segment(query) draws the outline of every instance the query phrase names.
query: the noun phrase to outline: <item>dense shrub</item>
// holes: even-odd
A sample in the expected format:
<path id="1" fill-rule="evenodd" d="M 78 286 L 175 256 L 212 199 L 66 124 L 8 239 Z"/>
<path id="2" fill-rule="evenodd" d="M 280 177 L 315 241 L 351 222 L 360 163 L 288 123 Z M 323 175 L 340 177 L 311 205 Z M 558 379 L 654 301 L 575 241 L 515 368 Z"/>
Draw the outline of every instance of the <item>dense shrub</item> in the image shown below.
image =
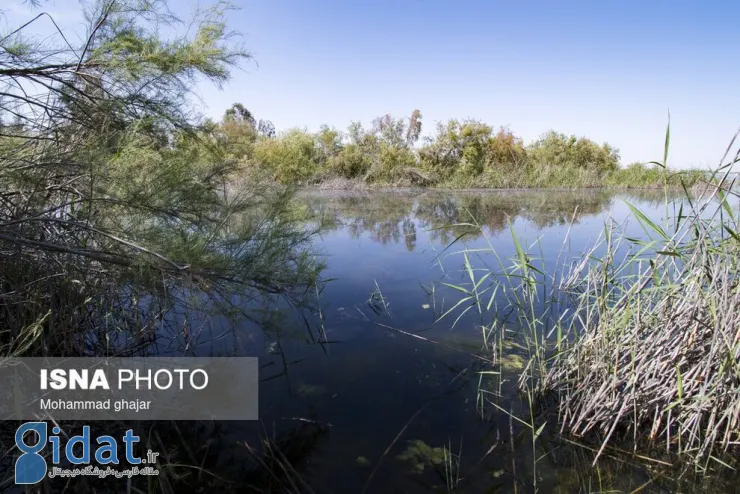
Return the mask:
<path id="1" fill-rule="evenodd" d="M 346 173 L 358 170 L 368 182 L 393 183 L 406 182 L 408 170 L 417 167 L 417 159 L 413 144 L 418 140 L 421 129 L 421 113 L 416 109 L 408 119 L 395 119 L 389 115 L 375 119 L 371 129 L 366 130 L 357 122 L 350 127 L 349 133 L 353 154 L 339 157 L 351 159 L 341 163 L 341 169 Z"/>
<path id="2" fill-rule="evenodd" d="M 269 138 L 263 138 L 257 141 L 254 147 L 254 162 L 260 167 L 270 170 L 275 180 L 281 183 L 288 184 L 304 182 L 315 174 L 318 170 L 317 158 L 319 153 L 314 136 L 302 130 L 293 129 L 273 139 Z"/>
<path id="3" fill-rule="evenodd" d="M 341 132 L 333 128 L 329 128 L 327 125 L 322 125 L 321 129 L 315 136 L 315 140 L 317 148 L 317 161 L 319 166 L 326 166 L 328 162 L 339 155 L 343 149 L 343 136 Z"/>
<path id="4" fill-rule="evenodd" d="M 403 177 L 408 169 L 416 167 L 416 158 L 413 152 L 408 148 L 401 146 L 394 146 L 383 141 L 379 146 L 379 160 L 370 168 L 367 178 L 369 182 L 381 182 L 392 183 L 397 181 Z"/>
<path id="5" fill-rule="evenodd" d="M 454 119 L 437 126 L 437 133 L 435 137 L 426 139 L 426 145 L 418 151 L 421 167 L 433 171 L 446 178 L 456 175 L 477 176 L 487 169 L 510 165 L 521 162 L 526 159 L 526 152 L 522 140 L 506 129 L 500 129 L 495 135 L 492 126 L 474 120 L 458 121 Z"/>
<path id="6" fill-rule="evenodd" d="M 252 157 L 253 149 L 258 136 L 258 132 L 255 120 L 250 111 L 246 109 L 242 104 L 237 103 L 227 109 L 220 123 L 213 129 L 218 139 L 218 143 L 226 156 L 234 159 L 240 163 Z"/>
<path id="7" fill-rule="evenodd" d="M 462 154 L 459 148 L 458 141 L 458 133 L 457 128 L 459 125 L 456 120 L 451 120 L 445 125 L 438 123 L 435 136 L 424 138 L 425 145 L 418 150 L 420 164 L 423 168 L 437 172 L 441 176 L 445 178 L 450 176 L 459 164 Z"/>
<path id="8" fill-rule="evenodd" d="M 497 166 L 506 166 L 522 164 L 526 161 L 527 156 L 523 141 L 520 137 L 515 136 L 512 132 L 502 127 L 497 134 L 489 141 L 490 165 Z"/>
<path id="9" fill-rule="evenodd" d="M 454 174 L 461 173 L 469 176 L 481 173 L 485 167 L 487 156 L 488 142 L 492 135 L 492 127 L 477 121 L 471 120 L 461 122 L 454 119 L 448 121 L 446 125 L 438 124 L 436 137 L 426 139 L 426 145 L 419 151 L 420 161 L 423 167 L 434 171 L 443 177 L 449 177 Z"/>
<path id="10" fill-rule="evenodd" d="M 492 134 L 492 128 L 489 126 L 480 122 L 473 121 L 469 121 L 462 124 L 459 128 L 459 135 L 456 140 L 460 147 L 462 156 L 459 169 L 466 175 L 477 175 L 483 172 L 487 163 L 489 156 L 489 144 Z"/>
<path id="11" fill-rule="evenodd" d="M 364 152 L 362 148 L 356 144 L 351 143 L 343 147 L 339 154 L 328 161 L 326 167 L 329 172 L 345 178 L 353 178 L 365 175 L 370 168 L 371 163 L 370 158 L 366 152 Z"/>
<path id="12" fill-rule="evenodd" d="M 354 122 L 349 126 L 346 138 L 348 142 L 340 141 L 340 148 L 335 156 L 331 157 L 326 163 L 326 170 L 330 173 L 346 178 L 364 177 L 370 169 L 373 162 L 373 157 L 377 156 L 377 138 L 373 135 L 365 131 L 360 123 Z"/>
<path id="13" fill-rule="evenodd" d="M 587 138 L 578 138 L 572 135 L 568 136 L 551 130 L 530 146 L 527 150 L 530 163 L 536 166 L 546 166 L 569 167 L 588 169 L 604 172 L 616 170 L 619 163 L 619 151 L 607 144 L 599 145 Z"/>

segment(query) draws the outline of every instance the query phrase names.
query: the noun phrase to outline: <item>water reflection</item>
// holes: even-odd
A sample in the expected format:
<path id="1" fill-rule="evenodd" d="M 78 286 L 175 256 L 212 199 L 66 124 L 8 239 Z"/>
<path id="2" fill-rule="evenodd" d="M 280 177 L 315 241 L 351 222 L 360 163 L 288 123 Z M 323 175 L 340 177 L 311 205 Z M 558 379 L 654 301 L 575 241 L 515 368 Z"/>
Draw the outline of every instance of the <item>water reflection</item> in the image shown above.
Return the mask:
<path id="1" fill-rule="evenodd" d="M 437 191 L 409 192 L 389 190 L 368 192 L 346 191 L 303 191 L 299 197 L 300 203 L 310 208 L 314 213 L 323 215 L 327 230 L 342 230 L 352 238 L 358 238 L 364 233 L 380 244 L 403 242 L 410 253 L 417 248 L 419 230 L 428 230 L 433 241 L 447 244 L 462 235 L 473 239 L 484 233 L 491 235 L 506 229 L 509 222 L 521 217 L 539 229 L 579 222 L 582 218 L 600 213 L 610 208 L 617 197 L 640 203 L 653 209 L 664 202 L 663 191 L 632 191 L 628 193 L 597 189 L 593 190 L 513 190 L 489 192 L 475 191 Z M 677 191 L 672 197 L 681 195 Z"/>

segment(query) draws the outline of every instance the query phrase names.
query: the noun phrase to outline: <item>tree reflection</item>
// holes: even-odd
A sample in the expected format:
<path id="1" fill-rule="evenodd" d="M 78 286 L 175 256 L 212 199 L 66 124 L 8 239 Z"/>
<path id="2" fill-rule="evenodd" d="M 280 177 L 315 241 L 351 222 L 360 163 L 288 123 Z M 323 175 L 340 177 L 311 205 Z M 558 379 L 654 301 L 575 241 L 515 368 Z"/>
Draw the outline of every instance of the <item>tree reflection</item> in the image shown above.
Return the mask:
<path id="1" fill-rule="evenodd" d="M 492 235 L 504 230 L 510 222 L 523 219 L 539 229 L 579 222 L 585 217 L 596 215 L 608 209 L 614 204 L 617 194 L 630 200 L 657 205 L 664 199 L 663 192 L 647 191 L 614 191 L 599 189 L 595 190 L 518 190 L 496 191 L 440 191 L 412 192 L 405 191 L 337 192 L 304 191 L 299 199 L 316 213 L 321 212 L 327 220 L 328 229 L 343 229 L 354 239 L 366 234 L 372 240 L 381 244 L 404 243 L 409 251 L 415 251 L 419 229 L 427 230 L 432 241 L 448 244 L 461 235 L 477 238 L 483 234 Z"/>

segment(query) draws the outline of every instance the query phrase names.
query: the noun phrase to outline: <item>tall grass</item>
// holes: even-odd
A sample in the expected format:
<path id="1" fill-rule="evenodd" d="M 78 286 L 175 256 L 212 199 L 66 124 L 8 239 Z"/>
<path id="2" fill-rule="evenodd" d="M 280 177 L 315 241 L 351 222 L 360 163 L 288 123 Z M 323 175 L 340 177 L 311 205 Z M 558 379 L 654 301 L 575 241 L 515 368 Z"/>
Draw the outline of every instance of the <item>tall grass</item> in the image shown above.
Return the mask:
<path id="1" fill-rule="evenodd" d="M 464 294 L 455 308 L 463 313 L 473 310 L 491 318 L 482 325 L 483 343 L 491 355 L 492 369 L 481 374 L 479 408 L 489 405 L 504 412 L 531 432 L 535 480 L 537 463 L 535 444 L 546 425 L 548 405 L 552 403 L 562 432 L 596 441 L 594 464 L 605 450 L 628 443 L 632 451 L 647 454 L 657 446 L 705 470 L 712 466 L 732 467 L 732 457 L 740 445 L 740 294 L 739 271 L 740 237 L 731 170 L 740 153 L 728 160 L 729 151 L 706 182 L 708 189 L 698 201 L 683 176 L 669 176 L 666 165 L 670 132 L 666 133 L 664 161 L 656 163 L 656 181 L 660 175 L 666 192 L 677 180 L 686 194 L 677 201 L 665 194 L 665 220 L 657 223 L 629 202 L 632 217 L 644 228 L 644 239 L 630 237 L 613 221 L 607 222 L 599 241 L 577 261 L 569 264 L 560 272 L 546 272 L 544 259 L 536 255 L 538 244 L 524 247 L 511 229 L 516 254 L 513 259 L 503 259 L 489 239 L 486 248 L 458 250 L 470 282 L 447 286 Z M 513 368 L 506 363 L 516 351 L 524 355 L 524 365 L 518 370 L 518 387 L 525 400 L 518 411 L 502 401 L 502 389 Z M 474 269 L 469 259 L 474 256 L 485 264 L 494 259 L 495 268 Z M 451 310 L 440 317 L 457 323 L 462 315 Z M 481 228 L 473 217 L 467 227 Z"/>
<path id="2" fill-rule="evenodd" d="M 641 163 L 634 163 L 626 167 L 614 170 L 605 175 L 603 182 L 603 186 L 621 188 L 645 188 L 664 189 L 666 184 L 673 188 L 681 189 L 685 185 L 690 188 L 696 184 L 706 180 L 706 174 L 699 170 L 676 171 L 671 173 L 666 171 L 663 167 L 657 166 L 647 166 Z"/>
<path id="3" fill-rule="evenodd" d="M 626 240 L 632 246 L 649 255 L 626 256 L 620 261 L 612 242 L 607 242 L 606 253 L 598 263 L 589 262 L 592 252 L 564 279 L 563 290 L 574 296 L 576 315 L 570 327 L 578 327 L 580 332 L 567 349 L 556 354 L 539 389 L 541 393 L 552 391 L 558 395 L 561 423 L 571 432 L 582 435 L 596 431 L 603 437 L 600 454 L 614 433 L 631 434 L 636 448 L 639 440 L 660 441 L 669 450 L 692 456 L 695 460 L 724 462 L 715 455 L 725 455 L 740 445 L 740 285 L 738 281 L 738 218 L 724 188 L 732 189 L 730 170 L 738 160 L 737 155 L 728 163 L 724 161 L 712 175 L 713 192 L 697 203 L 689 192 L 681 204 L 666 204 L 665 227 L 661 227 L 632 205 L 627 204 L 644 229 L 649 241 Z M 666 145 L 666 160 L 669 141 L 667 132 Z"/>

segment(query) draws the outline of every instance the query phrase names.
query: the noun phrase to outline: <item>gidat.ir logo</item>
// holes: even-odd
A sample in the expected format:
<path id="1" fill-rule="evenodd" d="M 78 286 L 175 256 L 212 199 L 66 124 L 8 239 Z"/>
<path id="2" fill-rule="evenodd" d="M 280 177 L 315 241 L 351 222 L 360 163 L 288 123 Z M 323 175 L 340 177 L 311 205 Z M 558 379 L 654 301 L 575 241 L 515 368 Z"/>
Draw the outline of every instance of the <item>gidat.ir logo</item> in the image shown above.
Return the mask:
<path id="1" fill-rule="evenodd" d="M 44 422 L 30 422 L 22 425 L 18 428 L 15 437 L 15 443 L 21 454 L 15 464 L 15 484 L 35 484 L 41 481 L 46 474 L 48 466 L 46 461 L 39 453 L 46 445 L 48 439 L 47 434 L 47 424 Z M 37 442 L 31 446 L 24 441 L 31 438 L 23 437 L 30 432 L 36 433 Z"/>
<path id="2" fill-rule="evenodd" d="M 93 461 L 97 464 L 103 466 L 119 465 L 118 450 L 118 439 L 108 435 L 102 435 L 95 438 L 96 449 L 92 452 L 90 426 L 83 426 L 82 434 L 71 437 L 62 448 L 59 427 L 53 427 L 49 435 L 46 422 L 28 422 L 18 428 L 15 435 L 16 446 L 21 453 L 15 464 L 15 483 L 23 485 L 39 483 L 47 474 L 51 477 L 57 472 L 64 470 L 58 466 L 63 462 L 77 467 L 90 465 Z M 148 450 L 145 461 L 133 454 L 133 445 L 141 439 L 129 428 L 122 437 L 126 462 L 134 466 L 134 470 L 142 474 L 149 474 L 150 467 L 139 470 L 139 464 L 155 464 L 158 454 Z M 51 447 L 51 463 L 53 472 L 49 473 L 49 459 L 41 454 L 48 443 Z M 75 468 L 72 476 L 85 475 L 85 469 Z"/>

